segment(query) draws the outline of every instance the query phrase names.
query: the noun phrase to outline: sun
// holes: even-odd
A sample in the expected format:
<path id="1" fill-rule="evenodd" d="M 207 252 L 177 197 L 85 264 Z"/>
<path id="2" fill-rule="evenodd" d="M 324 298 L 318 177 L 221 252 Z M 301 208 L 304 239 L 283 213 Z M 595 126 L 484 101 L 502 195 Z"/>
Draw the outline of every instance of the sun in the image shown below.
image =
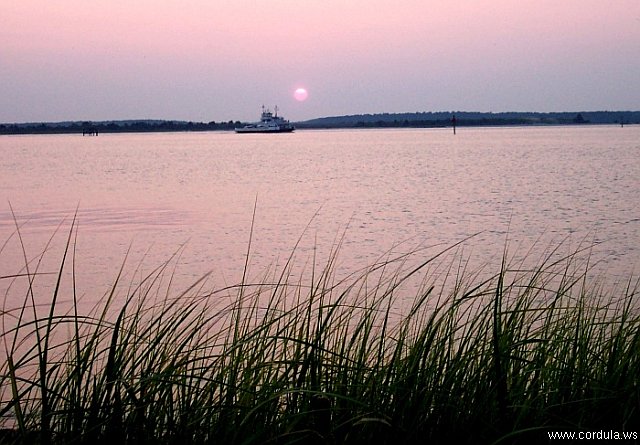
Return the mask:
<path id="1" fill-rule="evenodd" d="M 296 100 L 301 102 L 306 100 L 308 97 L 308 93 L 306 89 L 304 88 L 297 88 L 294 93 L 294 97 Z"/>

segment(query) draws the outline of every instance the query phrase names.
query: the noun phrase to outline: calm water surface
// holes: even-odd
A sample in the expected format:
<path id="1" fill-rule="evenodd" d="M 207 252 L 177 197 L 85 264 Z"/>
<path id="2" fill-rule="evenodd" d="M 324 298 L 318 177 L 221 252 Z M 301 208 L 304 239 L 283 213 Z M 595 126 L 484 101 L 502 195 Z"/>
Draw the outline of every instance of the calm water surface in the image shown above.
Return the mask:
<path id="1" fill-rule="evenodd" d="M 499 262 L 507 238 L 510 251 L 527 252 L 564 242 L 568 249 L 603 241 L 593 251 L 611 276 L 626 276 L 640 266 L 640 126 L 492 128 L 462 128 L 455 137 L 446 129 L 304 131 L 283 135 L 237 135 L 227 132 L 151 134 L 8 136 L 0 137 L 0 247 L 0 277 L 21 272 L 24 262 L 15 227 L 19 223 L 28 258 L 36 258 L 60 225 L 48 251 L 52 260 L 39 266 L 41 271 L 54 271 L 59 262 L 71 219 L 78 206 L 78 233 L 75 256 L 78 287 L 88 298 L 105 293 L 128 252 L 129 276 L 146 274 L 183 246 L 175 277 L 184 284 L 212 271 L 212 287 L 240 282 L 256 206 L 250 257 L 250 274 L 259 278 L 269 266 L 283 265 L 299 239 L 297 262 L 324 261 L 344 233 L 337 265 L 347 272 L 368 265 L 399 243 L 396 252 L 422 246 L 434 246 L 431 253 L 476 234 L 464 244 L 463 255 L 478 264 Z M 1 280 L 0 288 L 5 294 L 9 280 Z"/>

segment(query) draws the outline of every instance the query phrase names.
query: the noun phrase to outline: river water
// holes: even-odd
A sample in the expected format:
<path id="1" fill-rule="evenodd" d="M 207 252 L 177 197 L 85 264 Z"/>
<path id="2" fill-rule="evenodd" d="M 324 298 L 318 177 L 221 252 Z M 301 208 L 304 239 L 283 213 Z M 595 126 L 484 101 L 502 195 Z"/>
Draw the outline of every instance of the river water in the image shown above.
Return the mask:
<path id="1" fill-rule="evenodd" d="M 30 271 L 55 272 L 61 261 L 72 218 L 77 211 L 77 236 L 73 243 L 77 289 L 89 300 L 99 299 L 113 282 L 126 256 L 125 279 L 134 281 L 179 252 L 173 275 L 178 286 L 185 286 L 211 271 L 208 284 L 215 288 L 238 283 L 242 278 L 247 251 L 250 259 L 247 274 L 255 279 L 282 266 L 295 248 L 297 266 L 309 270 L 325 261 L 340 243 L 339 253 L 334 267 L 344 274 L 371 264 L 391 250 L 401 252 L 423 247 L 425 257 L 474 235 L 455 251 L 475 264 L 498 264 L 505 249 L 534 257 L 560 243 L 566 251 L 583 246 L 593 246 L 592 253 L 607 275 L 624 278 L 640 269 L 640 126 L 564 126 L 556 127 L 462 128 L 454 135 L 447 129 L 324 130 L 275 135 L 238 135 L 226 132 L 134 134 L 2 136 L 0 143 L 0 277 L 24 273 L 26 256 Z M 16 284 L 7 278 L 0 280 L 0 290 L 10 299 Z M 37 262 L 51 239 L 44 261 Z"/>

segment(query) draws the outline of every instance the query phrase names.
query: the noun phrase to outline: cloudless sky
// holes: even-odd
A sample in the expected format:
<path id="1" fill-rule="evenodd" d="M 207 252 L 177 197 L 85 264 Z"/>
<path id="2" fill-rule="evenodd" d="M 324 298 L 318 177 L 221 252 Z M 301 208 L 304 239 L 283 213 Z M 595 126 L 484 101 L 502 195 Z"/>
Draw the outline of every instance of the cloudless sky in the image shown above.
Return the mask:
<path id="1" fill-rule="evenodd" d="M 257 120 L 262 105 L 278 105 L 282 114 L 292 120 L 360 113 L 433 111 L 571 111 L 640 109 L 640 0 L 223 0 L 0 0 L 0 122 L 131 119 L 148 118 L 202 121 Z M 296 101 L 292 93 L 301 86 L 310 92 L 306 101 Z"/>

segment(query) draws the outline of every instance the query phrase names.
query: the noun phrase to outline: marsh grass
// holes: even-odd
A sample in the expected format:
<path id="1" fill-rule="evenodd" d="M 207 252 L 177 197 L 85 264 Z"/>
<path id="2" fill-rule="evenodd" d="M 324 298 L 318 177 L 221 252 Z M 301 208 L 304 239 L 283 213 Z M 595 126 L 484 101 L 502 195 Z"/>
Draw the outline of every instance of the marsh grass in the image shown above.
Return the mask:
<path id="1" fill-rule="evenodd" d="M 170 261 L 155 270 L 133 287 L 121 282 L 125 263 L 99 306 L 86 314 L 80 312 L 74 280 L 74 230 L 72 225 L 50 295 L 36 295 L 35 284 L 41 275 L 36 262 L 25 259 L 24 271 L 0 279 L 27 283 L 22 305 L 2 309 L 4 360 L 0 372 L 1 406 L 4 428 L 0 443 L 213 443 L 236 444 L 267 443 L 523 443 L 546 440 L 546 430 L 636 430 L 640 424 L 640 323 L 636 303 L 638 282 L 630 280 L 627 286 L 608 286 L 601 280 L 591 281 L 588 253 L 579 250 L 563 257 L 555 250 L 532 268 L 505 259 L 494 274 L 476 274 L 449 257 L 450 248 L 427 256 L 420 250 L 412 254 L 424 260 L 410 264 L 407 255 L 389 255 L 357 274 L 337 279 L 334 254 L 319 268 L 314 262 L 306 278 L 292 276 L 293 255 L 279 273 L 266 276 L 260 283 L 249 283 L 246 274 L 238 285 L 207 292 L 205 277 L 180 293 L 172 288 Z M 407 296 L 404 284 L 417 278 L 423 284 Z M 438 270 L 446 285 L 428 277 L 432 270 Z M 60 310 L 59 301 L 72 300 L 71 309 Z M 67 288 L 60 284 L 69 273 L 73 283 Z"/>

